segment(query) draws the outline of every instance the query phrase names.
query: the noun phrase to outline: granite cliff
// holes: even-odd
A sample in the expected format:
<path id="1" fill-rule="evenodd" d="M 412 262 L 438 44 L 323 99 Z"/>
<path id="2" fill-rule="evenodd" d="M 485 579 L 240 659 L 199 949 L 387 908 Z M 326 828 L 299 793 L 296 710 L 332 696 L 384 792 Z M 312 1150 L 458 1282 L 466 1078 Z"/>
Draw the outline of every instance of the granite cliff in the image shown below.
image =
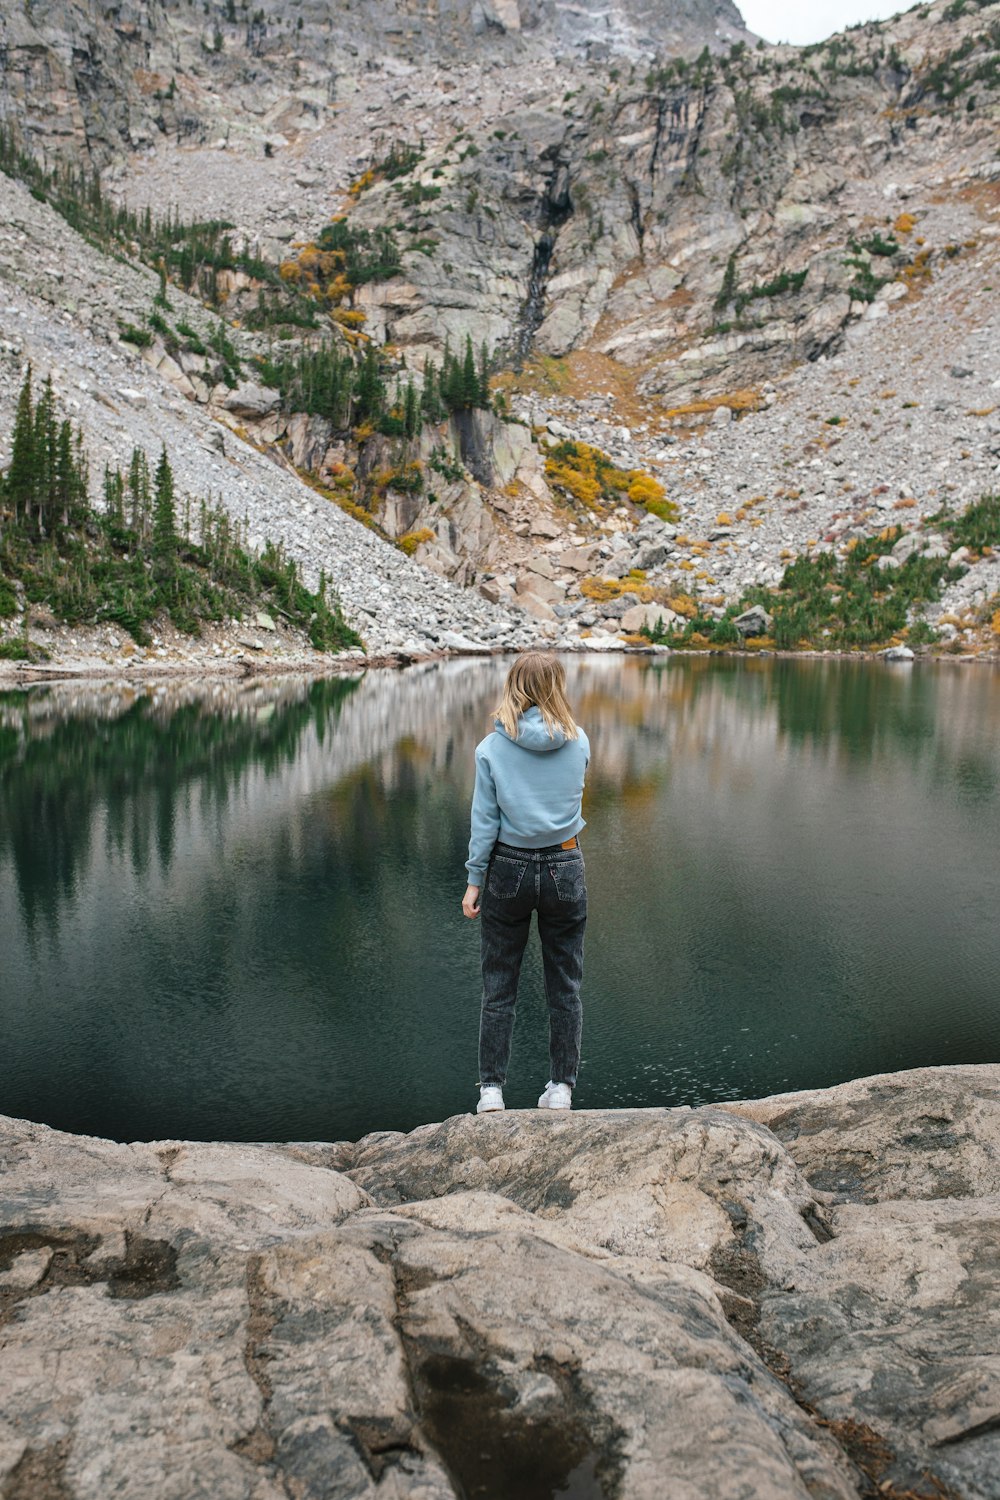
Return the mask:
<path id="1" fill-rule="evenodd" d="M 857 1498 L 996 1500 L 999 1466 L 996 1297 L 1000 1069 L 969 1065 L 891 1074 L 820 1091 L 715 1107 L 454 1118 L 404 1135 L 379 1134 L 350 1145 L 114 1144 L 8 1119 L 0 1122 L 4 1207 L 0 1238 L 0 1492 L 6 1500 L 101 1500 L 110 1493 L 147 1500 L 279 1500 L 361 1496 L 530 1500 L 564 1492 L 594 1500 L 853 1500 Z"/>
<path id="2" fill-rule="evenodd" d="M 997 5 L 940 1 L 801 49 L 752 44 L 731 6 L 382 5 L 326 6 L 46 6 L 3 17 L 0 111 L 9 141 L 51 170 L 68 163 L 100 170 L 104 193 L 125 209 L 230 224 L 231 268 L 182 290 L 172 281 L 173 321 L 154 313 L 156 257 L 126 236 L 109 255 L 56 222 L 36 177 L 6 185 L 8 229 L 0 269 L 9 292 L 0 399 L 9 415 L 25 362 L 66 373 L 65 396 L 113 359 L 149 416 L 118 413 L 119 448 L 141 427 L 190 434 L 189 451 L 203 448 L 206 418 L 244 469 L 266 454 L 283 468 L 276 505 L 219 464 L 224 503 L 287 536 L 306 569 L 359 582 L 353 617 L 372 648 L 433 652 L 446 632 L 482 646 L 545 639 L 563 646 L 614 647 L 644 625 L 718 621 L 753 589 L 774 588 L 797 555 L 846 557 L 859 540 L 896 528 L 885 544 L 950 563 L 939 597 L 917 600 L 901 625 L 956 651 L 995 648 L 1000 561 L 987 551 L 956 548 L 939 518 L 995 489 L 1000 450 L 996 357 L 999 194 Z M 274 357 L 310 356 L 321 341 L 347 360 L 375 347 L 390 394 L 467 341 L 490 362 L 493 408 L 461 411 L 400 438 L 322 411 L 276 369 Z M 373 545 L 325 514 L 342 501 L 410 554 L 413 600 L 434 599 L 430 621 L 365 595 L 357 562 Z M 336 220 L 345 245 L 380 244 L 384 263 L 347 279 L 321 244 Z M 199 291 L 243 362 L 243 380 L 212 367 Z M 96 453 L 115 444 L 105 412 L 86 411 Z M 466 593 L 424 584 L 429 569 Z"/>

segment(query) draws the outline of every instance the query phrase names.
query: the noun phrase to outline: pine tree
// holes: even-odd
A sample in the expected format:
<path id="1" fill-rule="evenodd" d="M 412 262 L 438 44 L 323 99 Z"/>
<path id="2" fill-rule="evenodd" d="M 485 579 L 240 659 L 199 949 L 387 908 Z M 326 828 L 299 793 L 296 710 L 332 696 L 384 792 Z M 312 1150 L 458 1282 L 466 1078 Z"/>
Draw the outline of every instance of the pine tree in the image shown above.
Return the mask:
<path id="1" fill-rule="evenodd" d="M 383 408 L 385 397 L 385 389 L 379 369 L 378 357 L 374 345 L 369 344 L 366 349 L 364 359 L 357 377 L 356 394 L 359 416 L 364 420 L 378 416 Z"/>
<path id="2" fill-rule="evenodd" d="M 449 345 L 446 339 L 443 357 L 440 385 L 440 394 L 443 405 L 449 412 L 454 411 L 461 407 L 463 400 L 462 366 L 456 357 L 451 354 Z"/>
<path id="3" fill-rule="evenodd" d="M 437 424 L 442 419 L 442 411 L 439 393 L 438 373 L 436 367 L 432 361 L 428 361 L 423 371 L 423 385 L 420 398 L 420 405 L 422 413 L 425 419 L 432 424 Z"/>
<path id="4" fill-rule="evenodd" d="M 78 486 L 73 453 L 71 427 L 68 420 L 63 420 L 59 427 L 56 448 L 55 481 L 55 498 L 57 510 L 58 523 L 64 528 L 68 527 L 76 506 Z"/>
<path id="5" fill-rule="evenodd" d="M 404 415 L 405 431 L 407 438 L 414 438 L 420 430 L 420 403 L 412 380 L 407 383 L 405 394 Z"/>
<path id="6" fill-rule="evenodd" d="M 112 471 L 106 464 L 104 473 L 103 490 L 105 515 L 109 523 L 116 528 L 124 525 L 124 483 L 120 470 Z"/>
<path id="7" fill-rule="evenodd" d="M 162 447 L 154 478 L 155 495 L 153 513 L 152 550 L 155 574 L 164 581 L 172 577 L 175 569 L 177 542 L 173 476 L 165 448 Z"/>
<path id="8" fill-rule="evenodd" d="M 29 365 L 20 391 L 12 442 L 12 455 L 5 482 L 6 498 L 12 509 L 15 526 L 28 522 L 34 499 L 35 472 L 33 407 L 32 396 L 32 371 Z"/>
<path id="9" fill-rule="evenodd" d="M 467 335 L 461 378 L 461 405 L 466 408 L 473 408 L 478 404 L 480 387 L 472 344 L 471 335 Z"/>
<path id="10" fill-rule="evenodd" d="M 58 498 L 57 479 L 58 457 L 58 432 L 55 415 L 55 398 L 50 374 L 46 380 L 35 409 L 33 450 L 34 460 L 34 496 L 39 536 L 46 536 L 56 521 Z"/>
<path id="11" fill-rule="evenodd" d="M 140 540 L 144 538 L 147 530 L 150 500 L 150 485 L 148 464 L 144 450 L 134 446 L 131 457 L 128 480 L 128 490 L 130 502 L 129 525 Z"/>

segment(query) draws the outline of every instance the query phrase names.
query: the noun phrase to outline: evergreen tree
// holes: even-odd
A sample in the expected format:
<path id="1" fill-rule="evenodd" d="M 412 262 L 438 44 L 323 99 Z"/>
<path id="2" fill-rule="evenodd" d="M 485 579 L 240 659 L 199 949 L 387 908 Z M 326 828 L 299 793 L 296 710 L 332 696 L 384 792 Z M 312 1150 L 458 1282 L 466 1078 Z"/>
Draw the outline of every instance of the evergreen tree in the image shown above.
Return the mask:
<path id="1" fill-rule="evenodd" d="M 404 413 L 405 430 L 407 438 L 414 438 L 420 430 L 420 404 L 414 384 L 411 379 L 407 385 L 405 394 Z"/>
<path id="2" fill-rule="evenodd" d="M 439 378 L 437 369 L 432 361 L 428 361 L 423 372 L 423 386 L 420 399 L 421 410 L 425 419 L 432 424 L 436 424 L 442 420 L 443 413 L 440 395 Z"/>
<path id="3" fill-rule="evenodd" d="M 374 345 L 369 342 L 357 378 L 356 389 L 357 414 L 362 420 L 373 419 L 381 413 L 385 399 L 385 389 L 379 368 L 378 356 Z"/>
<path id="4" fill-rule="evenodd" d="M 103 490 L 105 515 L 113 527 L 119 528 L 124 526 L 124 482 L 120 471 L 116 469 L 113 473 L 106 464 L 104 474 Z"/>
<path id="5" fill-rule="evenodd" d="M 471 335 L 467 335 L 461 377 L 461 405 L 465 408 L 473 408 L 479 404 L 480 385 L 476 367 Z"/>
<path id="6" fill-rule="evenodd" d="M 145 536 L 148 524 L 150 500 L 150 485 L 148 464 L 144 450 L 134 447 L 132 453 L 130 463 L 128 481 L 128 491 L 130 503 L 129 525 L 140 539 Z"/>
<path id="7" fill-rule="evenodd" d="M 157 465 L 154 478 L 155 494 L 153 514 L 152 549 L 155 573 L 164 581 L 172 576 L 176 559 L 177 541 L 173 475 L 164 446 Z"/>
<path id="8" fill-rule="evenodd" d="M 35 409 L 33 450 L 34 466 L 34 497 L 39 536 L 44 536 L 50 531 L 56 519 L 57 502 L 58 432 L 55 416 L 55 398 L 50 374 L 46 380 Z"/>
<path id="9" fill-rule="evenodd" d="M 63 420 L 59 427 L 56 448 L 55 481 L 55 497 L 58 523 L 65 529 L 70 524 L 71 516 L 75 513 L 78 490 L 78 486 L 73 453 L 71 427 L 68 420 Z"/>
<path id="10" fill-rule="evenodd" d="M 12 442 L 12 455 L 5 482 L 6 499 L 12 510 L 15 527 L 29 518 L 34 500 L 35 486 L 34 427 L 32 393 L 32 371 L 29 365 L 20 391 Z"/>
<path id="11" fill-rule="evenodd" d="M 454 411 L 462 405 L 462 368 L 460 362 L 452 354 L 446 339 L 443 355 L 440 385 L 440 392 L 443 405 L 449 411 Z"/>

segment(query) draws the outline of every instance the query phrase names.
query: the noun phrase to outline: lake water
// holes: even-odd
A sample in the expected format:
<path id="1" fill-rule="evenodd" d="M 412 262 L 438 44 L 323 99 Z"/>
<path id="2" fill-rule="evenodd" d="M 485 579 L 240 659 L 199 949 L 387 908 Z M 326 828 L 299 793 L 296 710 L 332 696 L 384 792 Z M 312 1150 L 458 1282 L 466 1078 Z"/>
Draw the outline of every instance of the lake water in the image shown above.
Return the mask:
<path id="1" fill-rule="evenodd" d="M 144 692 L 87 684 L 0 694 L 0 1112 L 119 1138 L 339 1139 L 441 1119 L 475 1105 L 479 929 L 460 915 L 474 757 L 508 662 L 457 661 L 346 680 L 168 685 Z M 597 656 L 568 661 L 572 702 L 593 743 L 583 838 L 590 896 L 579 1107 L 692 1104 L 818 1086 L 888 1069 L 1000 1058 L 1000 672 L 983 666 Z M 547 1077 L 546 1012 L 534 934 L 523 975 L 507 1104 L 532 1106 Z"/>

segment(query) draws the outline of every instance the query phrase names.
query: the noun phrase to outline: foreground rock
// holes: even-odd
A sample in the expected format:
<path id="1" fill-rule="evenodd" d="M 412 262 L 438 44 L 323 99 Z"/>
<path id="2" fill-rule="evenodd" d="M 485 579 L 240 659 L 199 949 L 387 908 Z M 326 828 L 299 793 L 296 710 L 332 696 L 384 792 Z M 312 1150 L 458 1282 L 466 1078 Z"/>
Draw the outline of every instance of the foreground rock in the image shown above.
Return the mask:
<path id="1" fill-rule="evenodd" d="M 0 1236 L 0 1491 L 6 1500 L 105 1497 L 456 1497 L 748 1497 L 829 1500 L 872 1494 L 995 1498 L 1000 1467 L 1000 1317 L 995 1296 L 1000 1220 L 1000 1066 L 918 1070 L 816 1092 L 723 1107 L 456 1118 L 403 1135 L 380 1134 L 353 1145 L 116 1144 L 3 1120 L 4 1216 Z"/>

